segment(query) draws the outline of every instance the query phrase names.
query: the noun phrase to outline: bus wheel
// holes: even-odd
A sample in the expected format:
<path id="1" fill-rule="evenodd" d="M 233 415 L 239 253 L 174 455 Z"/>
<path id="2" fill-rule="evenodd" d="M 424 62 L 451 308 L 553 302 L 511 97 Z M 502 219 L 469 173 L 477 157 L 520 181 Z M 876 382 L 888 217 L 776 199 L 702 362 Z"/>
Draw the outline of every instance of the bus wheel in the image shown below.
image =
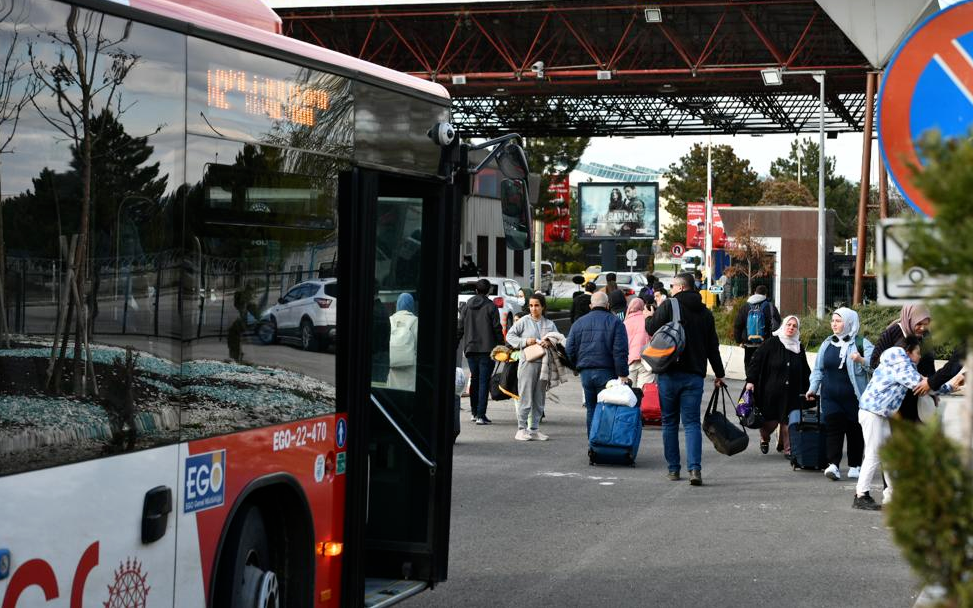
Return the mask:
<path id="1" fill-rule="evenodd" d="M 260 508 L 251 504 L 234 521 L 225 546 L 225 552 L 218 571 L 223 578 L 220 584 L 221 589 L 218 594 L 227 593 L 229 601 L 215 603 L 233 608 L 280 608 L 280 591 L 278 583 L 278 560 L 268 537 L 267 528 Z"/>

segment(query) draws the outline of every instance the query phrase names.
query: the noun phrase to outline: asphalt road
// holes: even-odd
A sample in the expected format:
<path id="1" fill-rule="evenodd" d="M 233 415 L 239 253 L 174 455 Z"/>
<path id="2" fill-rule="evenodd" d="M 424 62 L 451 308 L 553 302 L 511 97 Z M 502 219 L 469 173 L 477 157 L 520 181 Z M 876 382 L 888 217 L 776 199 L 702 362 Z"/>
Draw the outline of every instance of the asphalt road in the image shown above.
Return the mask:
<path id="1" fill-rule="evenodd" d="M 636 467 L 588 466 L 580 383 L 574 380 L 552 391 L 542 430 L 551 436 L 550 442 L 514 442 L 516 424 L 511 401 L 489 404 L 493 426 L 476 426 L 469 422 L 468 399 L 464 398 L 463 427 L 455 449 L 449 581 L 401 604 L 405 606 L 631 606 L 698 607 L 703 606 L 856 607 L 910 607 L 916 599 L 918 583 L 891 540 L 880 513 L 851 510 L 854 483 L 829 481 L 819 472 L 793 471 L 780 454 L 760 455 L 754 431 L 749 449 L 731 458 L 718 454 L 704 437 L 702 488 L 667 480 L 660 428 L 646 426 Z M 741 382 L 731 382 L 731 392 L 738 394 Z"/>

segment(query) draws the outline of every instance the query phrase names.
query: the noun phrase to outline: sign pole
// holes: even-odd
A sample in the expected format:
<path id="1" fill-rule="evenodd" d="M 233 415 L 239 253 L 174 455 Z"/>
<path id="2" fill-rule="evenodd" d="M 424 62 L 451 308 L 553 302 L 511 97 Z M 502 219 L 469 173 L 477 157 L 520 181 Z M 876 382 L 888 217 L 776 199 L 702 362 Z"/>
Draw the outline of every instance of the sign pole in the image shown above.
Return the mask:
<path id="1" fill-rule="evenodd" d="M 826 248 L 827 244 L 826 233 L 825 180 L 825 118 L 824 114 L 825 102 L 825 77 L 823 72 L 812 77 L 819 82 L 820 88 L 819 97 L 819 181 L 818 204 L 818 248 L 817 271 L 816 315 L 820 320 L 825 317 Z"/>
<path id="2" fill-rule="evenodd" d="M 853 297 L 853 305 L 861 305 L 863 293 L 863 279 L 865 262 L 867 211 L 867 206 L 870 193 L 870 175 L 873 119 L 873 102 L 875 91 L 875 83 L 876 75 L 873 71 L 866 75 L 866 95 L 863 137 L 860 198 L 859 202 L 857 235 L 858 241 L 855 268 L 855 275 Z"/>
<path id="3" fill-rule="evenodd" d="M 713 242 L 712 238 L 713 226 L 712 175 L 711 142 L 710 136 L 707 146 L 707 194 L 705 216 L 705 258 L 706 272 L 703 278 L 705 288 L 709 289 L 712 270 L 712 248 Z"/>

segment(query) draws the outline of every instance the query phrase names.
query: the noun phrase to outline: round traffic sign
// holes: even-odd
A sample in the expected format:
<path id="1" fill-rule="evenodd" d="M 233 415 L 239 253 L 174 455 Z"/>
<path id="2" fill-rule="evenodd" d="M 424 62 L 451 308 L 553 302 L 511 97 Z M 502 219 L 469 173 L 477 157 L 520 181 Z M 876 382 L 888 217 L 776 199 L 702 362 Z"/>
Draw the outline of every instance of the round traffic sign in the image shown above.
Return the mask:
<path id="1" fill-rule="evenodd" d="M 914 168 L 922 169 L 923 161 L 918 154 L 917 143 L 928 130 L 938 129 L 944 138 L 967 135 L 973 122 L 973 66 L 970 59 L 973 54 L 973 2 L 963 2 L 936 13 L 917 26 L 897 49 L 886 69 L 878 99 L 878 130 L 880 149 L 892 179 L 911 205 L 927 216 L 936 215 L 933 205 L 912 182 Z"/>
<path id="2" fill-rule="evenodd" d="M 630 249 L 626 251 L 626 259 L 631 262 L 635 262 L 638 258 L 638 254 L 637 250 L 633 249 Z"/>
<path id="3" fill-rule="evenodd" d="M 674 243 L 671 248 L 671 253 L 673 257 L 679 258 L 685 253 L 685 248 L 683 244 L 679 243 Z"/>

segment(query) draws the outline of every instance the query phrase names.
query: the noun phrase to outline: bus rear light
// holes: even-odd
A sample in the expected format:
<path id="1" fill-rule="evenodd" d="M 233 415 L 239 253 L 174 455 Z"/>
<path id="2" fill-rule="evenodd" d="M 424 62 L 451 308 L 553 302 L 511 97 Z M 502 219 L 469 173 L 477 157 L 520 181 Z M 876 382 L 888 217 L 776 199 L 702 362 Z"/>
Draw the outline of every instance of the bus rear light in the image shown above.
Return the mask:
<path id="1" fill-rule="evenodd" d="M 316 551 L 319 556 L 323 556 L 334 557 L 340 555 L 343 551 L 343 543 L 330 541 L 326 542 L 319 542 L 316 547 Z"/>
<path id="2" fill-rule="evenodd" d="M 503 308 L 505 302 L 504 301 L 503 297 L 498 297 L 493 300 L 495 304 L 498 308 Z"/>
<path id="3" fill-rule="evenodd" d="M 314 301 L 320 308 L 324 309 L 328 309 L 332 303 L 332 299 L 322 298 L 315 298 Z"/>

